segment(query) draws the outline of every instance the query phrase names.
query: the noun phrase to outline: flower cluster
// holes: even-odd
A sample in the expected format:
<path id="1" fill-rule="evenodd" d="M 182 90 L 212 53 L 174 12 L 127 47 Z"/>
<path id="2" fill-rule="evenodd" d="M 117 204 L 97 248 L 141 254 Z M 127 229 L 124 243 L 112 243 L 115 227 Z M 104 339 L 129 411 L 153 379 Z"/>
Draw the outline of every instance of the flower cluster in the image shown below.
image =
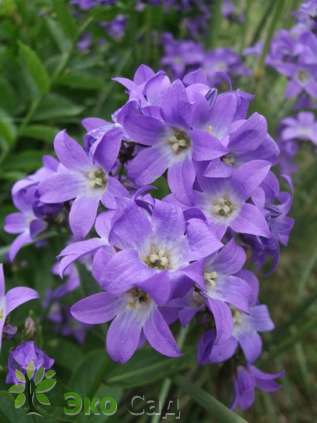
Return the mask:
<path id="1" fill-rule="evenodd" d="M 6 230 L 19 234 L 10 255 L 12 259 L 22 245 L 37 240 L 40 232 L 63 216 L 67 216 L 71 233 L 70 241 L 58 255 L 58 271 L 61 276 L 66 275 L 68 280 L 59 294 L 54 293 L 56 299 L 78 287 L 79 279 L 73 267 L 79 260 L 85 264 L 97 283 L 97 292 L 76 302 L 71 309 L 72 317 L 87 326 L 110 322 L 106 338 L 106 348 L 113 360 L 124 364 L 146 343 L 165 356 L 178 357 L 181 353 L 170 326 L 178 321 L 183 325 L 195 324 L 199 334 L 197 356 L 200 364 L 225 362 L 235 356 L 240 364 L 236 378 L 236 406 L 251 405 L 250 392 L 245 393 L 241 387 L 246 379 L 253 388 L 273 390 L 275 377 L 260 372 L 253 365 L 263 351 L 260 333 L 270 331 L 274 328 L 267 306 L 260 303 L 258 277 L 249 269 L 252 262 L 261 267 L 271 258 L 274 268 L 278 263 L 280 245 L 286 245 L 294 221 L 288 216 L 292 195 L 280 190 L 279 182 L 271 168 L 278 162 L 279 148 L 268 132 L 266 119 L 257 112 L 248 117 L 248 109 L 252 96 L 239 90 L 219 94 L 203 73 L 198 72 L 172 82 L 163 71 L 156 72 L 142 64 L 132 79 L 114 78 L 127 89 L 129 97 L 127 102 L 113 114 L 111 122 L 97 118 L 87 118 L 82 122 L 86 130 L 82 146 L 64 131 L 58 132 L 53 143 L 57 159 L 46 157 L 40 170 L 20 181 L 13 187 L 13 198 L 20 211 L 6 219 Z M 155 186 L 163 187 L 157 192 Z"/>
<path id="2" fill-rule="evenodd" d="M 230 84 L 230 78 L 250 75 L 250 71 L 243 63 L 240 55 L 230 48 L 217 48 L 209 51 L 205 51 L 201 44 L 190 39 L 186 40 L 177 40 L 169 33 L 163 34 L 163 42 L 165 51 L 161 61 L 162 65 L 176 78 L 180 78 L 190 71 L 203 71 L 208 79 L 208 83 L 212 86 L 217 86 L 224 82 Z"/>
<path id="3" fill-rule="evenodd" d="M 313 25 L 314 21 L 314 12 L 316 14 L 316 1 L 308 1 L 303 3 L 297 15 L 298 20 L 295 26 L 288 30 L 279 30 L 272 42 L 270 53 L 267 59 L 267 63 L 288 79 L 288 83 L 285 94 L 287 98 L 296 98 L 301 100 L 301 105 L 305 102 L 312 103 L 317 97 L 317 45 L 316 24 Z"/>

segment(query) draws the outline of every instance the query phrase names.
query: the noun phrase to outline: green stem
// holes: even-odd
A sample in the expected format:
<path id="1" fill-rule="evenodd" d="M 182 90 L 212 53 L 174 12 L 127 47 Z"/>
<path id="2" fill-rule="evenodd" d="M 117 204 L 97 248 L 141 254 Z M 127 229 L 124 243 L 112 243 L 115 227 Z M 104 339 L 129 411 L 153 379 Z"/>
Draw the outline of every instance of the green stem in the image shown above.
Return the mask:
<path id="1" fill-rule="evenodd" d="M 210 11 L 211 15 L 210 22 L 211 23 L 209 33 L 207 40 L 207 47 L 210 48 L 215 48 L 221 24 L 222 16 L 221 8 L 222 4 L 222 0 L 213 0 L 213 2 L 211 6 L 210 7 Z"/>
<path id="2" fill-rule="evenodd" d="M 172 384 L 172 380 L 168 378 L 166 378 L 162 384 L 159 396 L 159 405 L 161 410 L 163 410 L 168 394 Z M 189 325 L 185 326 L 187 327 L 182 327 L 177 338 L 177 344 L 181 350 L 183 346 L 187 335 L 189 330 Z M 154 415 L 152 419 L 151 418 L 151 423 L 159 423 L 161 416 L 159 415 Z"/>
<path id="3" fill-rule="evenodd" d="M 255 73 L 256 78 L 262 78 L 264 72 L 264 68 L 265 60 L 267 56 L 276 27 L 279 21 L 280 16 L 281 16 L 284 9 L 285 4 L 285 0 L 275 0 L 274 9 L 272 19 L 269 26 L 264 44 L 262 53 L 260 57 L 256 68 Z"/>

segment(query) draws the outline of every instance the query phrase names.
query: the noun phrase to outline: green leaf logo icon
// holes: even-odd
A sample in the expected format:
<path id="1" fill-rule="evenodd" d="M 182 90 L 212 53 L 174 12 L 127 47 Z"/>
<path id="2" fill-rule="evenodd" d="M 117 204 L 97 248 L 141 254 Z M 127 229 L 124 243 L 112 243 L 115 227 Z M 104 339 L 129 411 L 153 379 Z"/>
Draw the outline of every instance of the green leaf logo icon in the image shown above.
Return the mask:
<path id="1" fill-rule="evenodd" d="M 45 379 L 36 387 L 35 392 L 38 393 L 43 393 L 51 391 L 55 386 L 56 384 L 56 380 L 54 379 Z"/>
<path id="2" fill-rule="evenodd" d="M 42 405 L 46 406 L 51 405 L 51 404 L 48 398 L 44 393 L 40 393 L 36 392 L 35 396 L 36 396 L 37 401 Z"/>
<path id="3" fill-rule="evenodd" d="M 19 393 L 21 394 L 18 394 L 15 400 L 15 408 L 18 409 L 22 407 L 24 406 L 22 405 L 24 405 L 26 401 L 26 397 L 24 393 Z"/>
<path id="4" fill-rule="evenodd" d="M 40 384 L 44 378 L 45 374 L 45 369 L 41 367 L 40 370 L 39 368 L 35 374 L 34 378 L 34 382 L 36 386 Z"/>
<path id="5" fill-rule="evenodd" d="M 24 383 L 26 382 L 26 379 L 24 375 L 20 370 L 16 369 L 15 372 L 16 377 L 19 382 Z"/>
<path id="6" fill-rule="evenodd" d="M 19 394 L 24 392 L 25 390 L 25 385 L 23 384 L 14 384 L 16 385 L 12 385 L 9 389 L 9 393 L 14 394 Z"/>

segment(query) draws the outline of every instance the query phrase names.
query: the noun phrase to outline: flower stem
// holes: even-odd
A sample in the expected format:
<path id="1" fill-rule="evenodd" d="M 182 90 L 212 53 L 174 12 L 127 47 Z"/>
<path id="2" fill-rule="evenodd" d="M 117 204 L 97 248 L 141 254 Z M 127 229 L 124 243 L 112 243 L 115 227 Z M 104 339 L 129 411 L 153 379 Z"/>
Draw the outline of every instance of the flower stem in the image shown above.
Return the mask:
<path id="1" fill-rule="evenodd" d="M 256 79 L 261 79 L 264 73 L 265 60 L 270 48 L 271 42 L 277 25 L 279 21 L 279 19 L 283 12 L 285 4 L 285 0 L 276 0 L 272 18 L 269 26 L 264 44 L 262 53 L 258 61 L 257 66 L 255 71 L 255 75 Z"/>
<path id="2" fill-rule="evenodd" d="M 172 380 L 170 378 L 166 378 L 163 383 L 160 390 L 159 399 L 159 404 L 160 410 L 163 410 L 168 394 L 172 384 Z M 189 325 L 185 326 L 187 327 L 182 327 L 178 335 L 177 339 L 177 343 L 180 349 L 183 347 L 185 340 L 189 330 Z M 151 423 L 159 423 L 161 416 L 160 414 L 156 415 L 155 414 L 151 420 Z"/>

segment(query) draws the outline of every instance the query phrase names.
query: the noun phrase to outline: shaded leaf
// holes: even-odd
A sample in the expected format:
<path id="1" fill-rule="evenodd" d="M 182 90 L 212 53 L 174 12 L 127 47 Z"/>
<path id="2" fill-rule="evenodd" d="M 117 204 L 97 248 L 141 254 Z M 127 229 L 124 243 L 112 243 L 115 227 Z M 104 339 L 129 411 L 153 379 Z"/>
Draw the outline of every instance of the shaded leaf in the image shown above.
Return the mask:
<path id="1" fill-rule="evenodd" d="M 235 413 L 231 411 L 224 405 L 219 401 L 198 386 L 189 381 L 182 377 L 179 376 L 175 378 L 174 382 L 178 385 L 181 390 L 190 395 L 191 398 L 205 409 L 209 413 L 213 420 L 222 423 L 247 423 L 244 419 Z"/>
<path id="2" fill-rule="evenodd" d="M 34 114 L 33 119 L 35 121 L 40 121 L 54 119 L 57 121 L 63 121 L 63 119 L 79 115 L 83 111 L 83 107 L 77 105 L 72 102 L 66 98 L 62 96 L 55 94 L 50 94 L 42 101 L 41 106 Z"/>
<path id="3" fill-rule="evenodd" d="M 50 87 L 50 79 L 46 70 L 40 59 L 35 51 L 33 51 L 30 47 L 26 45 L 19 41 L 20 54 L 25 65 L 31 77 L 38 89 L 41 94 L 44 94 L 48 92 Z"/>
<path id="4" fill-rule="evenodd" d="M 162 356 L 154 351 L 146 350 L 141 350 L 126 364 L 115 367 L 113 371 L 106 377 L 106 384 L 132 388 L 145 385 L 163 379 L 192 366 L 194 362 L 194 355 L 192 352 L 188 352 L 176 360 L 162 357 Z"/>
<path id="5" fill-rule="evenodd" d="M 51 142 L 54 138 L 57 132 L 58 132 L 58 128 L 48 126 L 44 125 L 31 125 L 24 128 L 20 131 L 20 136 L 30 137 L 31 138 L 42 141 Z"/>
<path id="6" fill-rule="evenodd" d="M 53 4 L 54 10 L 56 13 L 58 21 L 60 24 L 62 28 L 65 35 L 72 39 L 75 39 L 77 34 L 77 24 L 69 9 L 68 4 L 66 6 L 65 0 L 53 0 Z"/>

